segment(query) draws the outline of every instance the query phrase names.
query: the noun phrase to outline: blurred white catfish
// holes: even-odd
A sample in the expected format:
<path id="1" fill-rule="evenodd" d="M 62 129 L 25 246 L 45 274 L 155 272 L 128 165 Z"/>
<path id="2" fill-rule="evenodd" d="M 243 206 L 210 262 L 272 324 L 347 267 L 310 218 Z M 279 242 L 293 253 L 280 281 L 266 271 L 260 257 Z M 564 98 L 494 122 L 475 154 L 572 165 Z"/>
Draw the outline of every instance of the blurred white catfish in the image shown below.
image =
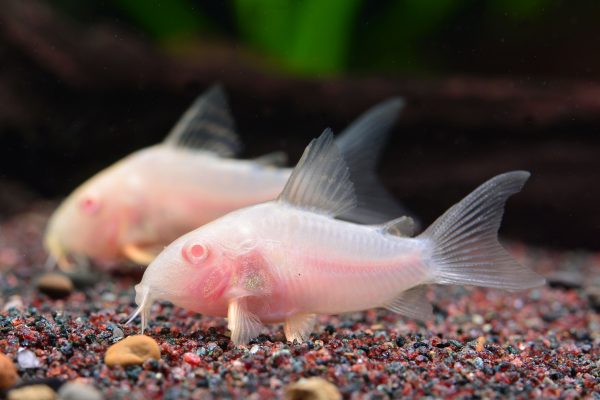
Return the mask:
<path id="1" fill-rule="evenodd" d="M 109 267 L 128 259 L 146 266 L 162 248 L 181 235 L 236 209 L 274 199 L 280 193 L 291 173 L 291 169 L 270 165 L 282 160 L 282 153 L 275 153 L 253 160 L 233 159 L 241 147 L 223 90 L 218 86 L 214 86 L 197 99 L 176 125 L 163 143 L 135 152 L 94 176 L 73 192 L 59 207 L 50 219 L 44 241 L 52 262 L 57 262 L 62 267 L 71 266 L 70 260 L 84 263 L 90 258 L 97 264 Z M 359 182 L 359 208 L 344 217 L 358 222 L 373 223 L 385 220 L 388 215 L 396 215 L 403 210 L 381 186 L 375 176 L 376 161 L 390 130 L 403 106 L 403 100 L 392 98 L 372 108 L 346 129 L 338 142 Z"/>
<path id="2" fill-rule="evenodd" d="M 529 172 L 519 171 L 499 175 L 486 182 L 440 217 L 422 234 L 414 238 L 398 236 L 398 227 L 404 228 L 405 217 L 379 225 L 360 225 L 333 218 L 347 213 L 356 206 L 357 200 L 350 178 L 351 174 L 334 142 L 330 131 L 326 132 L 309 145 L 277 200 L 235 211 L 181 237 L 165 248 L 147 268 L 141 282 L 135 287 L 138 309 L 131 319 L 142 313 L 142 331 L 148 321 L 150 306 L 154 300 L 166 300 L 184 308 L 207 315 L 227 317 L 232 340 L 236 344 L 244 343 L 259 334 L 263 324 L 283 322 L 287 340 L 305 340 L 312 330 L 316 315 L 352 312 L 378 307 L 383 307 L 411 318 L 426 319 L 431 315 L 431 307 L 425 296 L 425 284 L 473 285 L 512 290 L 526 289 L 543 284 L 545 279 L 519 264 L 498 244 L 497 235 L 506 199 L 520 190 L 529 176 Z"/>

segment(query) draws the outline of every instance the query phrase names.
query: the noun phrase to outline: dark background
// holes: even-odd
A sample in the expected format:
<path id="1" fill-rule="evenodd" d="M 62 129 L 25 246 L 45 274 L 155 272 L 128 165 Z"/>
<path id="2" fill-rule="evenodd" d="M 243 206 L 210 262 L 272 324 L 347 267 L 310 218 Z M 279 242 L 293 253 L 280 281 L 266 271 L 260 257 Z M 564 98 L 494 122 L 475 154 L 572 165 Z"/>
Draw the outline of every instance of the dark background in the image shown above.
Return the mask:
<path id="1" fill-rule="evenodd" d="M 91 1 L 2 0 L 0 18 L 0 214 L 6 217 L 25 208 L 36 199 L 60 199 L 90 175 L 136 149 L 159 142 L 197 94 L 217 80 L 225 85 L 248 158 L 276 150 L 286 150 L 294 163 L 310 139 L 329 126 L 338 132 L 360 113 L 387 96 L 404 95 L 409 103 L 382 160 L 380 174 L 385 184 L 427 224 L 479 184 L 495 174 L 514 169 L 529 169 L 533 176 L 523 192 L 510 200 L 503 235 L 547 247 L 600 248 L 600 136 L 600 3 L 593 1 L 480 1 L 406 0 L 392 1 L 332 0 L 327 2 L 310 0 L 152 1 L 133 0 Z"/>

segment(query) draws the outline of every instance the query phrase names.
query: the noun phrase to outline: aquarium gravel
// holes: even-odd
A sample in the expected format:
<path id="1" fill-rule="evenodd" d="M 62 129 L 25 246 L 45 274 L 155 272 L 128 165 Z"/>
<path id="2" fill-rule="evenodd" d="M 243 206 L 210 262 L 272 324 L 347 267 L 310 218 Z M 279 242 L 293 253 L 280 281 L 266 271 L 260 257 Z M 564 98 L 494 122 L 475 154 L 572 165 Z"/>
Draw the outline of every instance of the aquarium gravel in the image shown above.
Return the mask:
<path id="1" fill-rule="evenodd" d="M 384 398 L 419 397 L 470 399 L 515 397 L 524 398 L 600 399 L 600 254 L 580 251 L 554 251 L 512 243 L 508 248 L 520 260 L 548 278 L 550 283 L 544 288 L 512 293 L 495 290 L 455 287 L 433 287 L 429 294 L 434 306 L 435 319 L 423 325 L 382 310 L 374 310 L 341 316 L 321 316 L 309 341 L 302 343 L 285 343 L 281 326 L 273 326 L 247 346 L 233 346 L 224 319 L 203 317 L 162 302 L 153 305 L 147 334 L 159 343 L 161 360 L 148 359 L 140 365 L 108 367 L 104 361 L 106 349 L 129 335 L 139 334 L 139 319 L 127 326 L 122 324 L 135 309 L 133 285 L 139 281 L 142 268 L 125 268 L 114 273 L 79 272 L 72 275 L 74 290 L 60 295 L 36 286 L 39 276 L 47 272 L 41 238 L 52 204 L 39 204 L 0 224 L 0 352 L 13 359 L 21 381 L 18 386 L 44 384 L 57 391 L 68 382 L 95 386 L 106 399 L 281 398 L 287 386 L 307 377 L 321 377 L 335 385 L 345 398 Z"/>

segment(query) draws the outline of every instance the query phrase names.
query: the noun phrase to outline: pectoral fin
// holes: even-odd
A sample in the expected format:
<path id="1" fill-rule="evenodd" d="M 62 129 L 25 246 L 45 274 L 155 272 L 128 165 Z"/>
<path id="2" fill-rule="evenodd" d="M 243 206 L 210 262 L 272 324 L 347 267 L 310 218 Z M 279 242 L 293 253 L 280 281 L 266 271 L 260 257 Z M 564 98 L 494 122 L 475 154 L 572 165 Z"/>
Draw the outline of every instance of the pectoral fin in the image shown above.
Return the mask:
<path id="1" fill-rule="evenodd" d="M 63 272 L 68 273 L 72 273 L 81 270 L 85 271 L 91 268 L 90 261 L 87 257 L 79 255 L 62 255 L 56 258 L 50 256 L 46 262 L 46 269 L 53 269 L 56 265 Z"/>
<path id="2" fill-rule="evenodd" d="M 54 260 L 59 269 L 64 272 L 72 272 L 76 270 L 77 265 L 73 262 L 70 261 L 67 256 L 61 255 Z"/>
<path id="3" fill-rule="evenodd" d="M 247 297 L 242 297 L 231 300 L 228 309 L 228 328 L 231 332 L 231 340 L 236 345 L 243 344 L 247 344 L 249 340 L 259 335 L 262 328 L 262 324 L 259 318 L 248 310 L 247 305 Z"/>
<path id="4" fill-rule="evenodd" d="M 122 252 L 126 257 L 132 261 L 137 264 L 148 265 L 154 260 L 159 251 L 156 247 L 149 246 L 145 246 L 137 244 L 132 243 L 126 245 L 122 248 Z"/>
<path id="5" fill-rule="evenodd" d="M 291 342 L 295 340 L 302 342 L 308 339 L 314 327 L 316 318 L 315 314 L 297 314 L 287 319 L 284 326 L 284 332 L 287 340 Z"/>

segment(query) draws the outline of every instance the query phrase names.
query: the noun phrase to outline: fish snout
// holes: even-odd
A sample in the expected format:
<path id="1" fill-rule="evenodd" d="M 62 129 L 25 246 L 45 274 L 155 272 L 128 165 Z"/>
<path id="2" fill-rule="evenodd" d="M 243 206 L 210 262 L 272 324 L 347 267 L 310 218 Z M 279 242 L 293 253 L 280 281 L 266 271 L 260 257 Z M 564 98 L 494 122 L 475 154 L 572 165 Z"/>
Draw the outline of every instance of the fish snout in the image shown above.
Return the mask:
<path id="1" fill-rule="evenodd" d="M 87 260 L 74 254 L 72 254 L 66 250 L 66 246 L 58 239 L 57 235 L 50 232 L 47 232 L 44 241 L 44 246 L 49 254 L 49 256 L 46 265 L 49 269 L 57 265 L 62 271 L 72 271 L 78 263 L 84 266 L 88 265 Z"/>
<path id="2" fill-rule="evenodd" d="M 55 233 L 48 231 L 44 238 L 44 246 L 46 250 L 49 254 L 49 258 L 48 265 L 52 260 L 52 263 L 60 264 L 64 262 L 67 258 L 66 252 L 64 247 L 60 241 Z"/>
<path id="3" fill-rule="evenodd" d="M 142 283 L 140 283 L 136 285 L 135 284 L 134 289 L 136 294 L 135 297 L 135 301 L 138 306 L 141 305 L 145 297 L 149 291 L 149 288 Z"/>

